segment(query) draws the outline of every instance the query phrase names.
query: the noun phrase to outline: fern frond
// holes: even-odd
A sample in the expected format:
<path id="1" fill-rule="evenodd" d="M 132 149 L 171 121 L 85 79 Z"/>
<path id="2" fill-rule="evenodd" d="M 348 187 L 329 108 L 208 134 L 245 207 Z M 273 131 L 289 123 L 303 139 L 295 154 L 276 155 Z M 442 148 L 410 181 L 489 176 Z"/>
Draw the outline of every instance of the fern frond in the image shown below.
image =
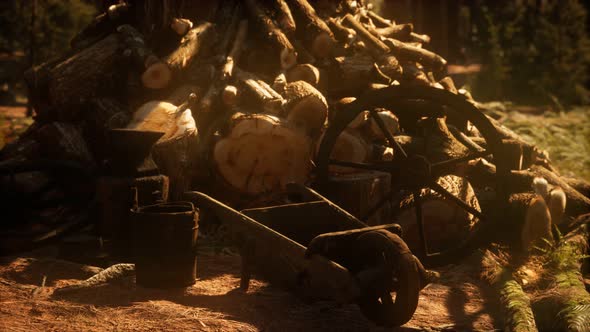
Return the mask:
<path id="1" fill-rule="evenodd" d="M 590 304 L 578 304 L 580 305 L 569 306 L 560 311 L 558 315 L 559 319 L 560 320 L 566 323 L 568 331 L 579 332 L 586 331 L 590 331 Z"/>

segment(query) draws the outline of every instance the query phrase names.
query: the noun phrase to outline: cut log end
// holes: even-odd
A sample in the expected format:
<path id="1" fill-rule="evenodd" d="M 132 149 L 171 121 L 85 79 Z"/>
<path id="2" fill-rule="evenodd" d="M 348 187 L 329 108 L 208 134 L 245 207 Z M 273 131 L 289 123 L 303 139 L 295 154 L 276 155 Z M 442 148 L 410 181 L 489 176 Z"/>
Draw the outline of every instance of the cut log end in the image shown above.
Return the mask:
<path id="1" fill-rule="evenodd" d="M 156 62 L 158 63 L 151 64 L 144 72 L 141 77 L 142 84 L 147 88 L 152 89 L 161 89 L 167 87 L 171 80 L 171 71 L 169 67 L 165 63 L 161 62 Z"/>
<path id="2" fill-rule="evenodd" d="M 287 85 L 284 94 L 287 101 L 287 111 L 286 118 L 297 127 L 302 129 L 311 137 L 317 137 L 325 123 L 328 115 L 328 105 L 323 95 L 310 84 L 304 81 L 296 81 Z"/>
<path id="3" fill-rule="evenodd" d="M 527 252 L 531 251 L 537 247 L 544 247 L 548 244 L 542 239 L 550 240 L 552 239 L 551 222 L 551 217 L 549 209 L 544 199 L 540 196 L 536 196 L 529 204 L 526 212 L 525 221 L 521 235 L 521 239 L 522 249 Z"/>
<path id="4" fill-rule="evenodd" d="M 286 69 L 287 69 L 291 68 L 297 64 L 297 53 L 292 49 L 284 49 L 281 51 L 280 58 L 281 68 Z"/>
<path id="5" fill-rule="evenodd" d="M 386 128 L 392 136 L 396 135 L 400 133 L 400 129 L 399 120 L 393 113 L 387 110 L 381 110 L 377 112 L 377 116 L 382 120 Z M 373 139 L 381 141 L 385 141 L 387 138 L 385 134 L 381 129 L 374 118 L 369 117 L 370 126 L 369 127 L 369 136 Z"/>
<path id="6" fill-rule="evenodd" d="M 237 115 L 232 120 L 232 128 L 228 136 L 219 141 L 213 148 L 213 162 L 220 176 L 233 188 L 239 192 L 248 195 L 257 195 L 284 190 L 287 183 L 293 182 L 302 184 L 307 181 L 311 169 L 310 158 L 310 140 L 298 131 L 291 128 L 286 122 L 270 115 L 258 114 L 254 115 Z"/>
<path id="7" fill-rule="evenodd" d="M 237 101 L 238 91 L 236 87 L 232 85 L 227 85 L 222 92 L 222 96 L 221 97 L 223 104 L 227 106 L 231 106 L 235 105 Z"/>
<path id="8" fill-rule="evenodd" d="M 369 146 L 357 131 L 353 130 L 346 130 L 341 133 L 337 139 L 330 155 L 330 159 L 340 161 L 356 163 L 363 163 L 368 159 L 370 152 Z M 359 169 L 342 166 L 331 165 L 329 168 L 330 174 L 347 174 L 361 171 Z"/>
<path id="9" fill-rule="evenodd" d="M 190 20 L 182 18 L 174 18 L 171 23 L 170 26 L 179 36 L 183 36 L 187 34 L 189 30 L 193 27 L 193 23 Z"/>
<path id="10" fill-rule="evenodd" d="M 316 87 L 318 86 L 320 79 L 320 73 L 319 69 L 310 64 L 301 64 L 295 66 L 288 71 L 286 75 L 287 82 L 304 81 Z"/>

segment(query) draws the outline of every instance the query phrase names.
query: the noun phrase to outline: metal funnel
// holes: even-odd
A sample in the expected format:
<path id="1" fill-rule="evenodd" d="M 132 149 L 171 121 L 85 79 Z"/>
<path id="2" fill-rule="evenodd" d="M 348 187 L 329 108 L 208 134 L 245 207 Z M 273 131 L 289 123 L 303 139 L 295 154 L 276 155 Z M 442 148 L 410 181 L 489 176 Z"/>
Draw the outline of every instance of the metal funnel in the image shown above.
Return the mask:
<path id="1" fill-rule="evenodd" d="M 109 152 L 110 156 L 109 163 L 114 173 L 121 175 L 137 175 L 155 171 L 157 174 L 157 168 L 151 158 L 151 147 L 165 134 L 162 132 L 138 130 L 132 129 L 118 128 L 109 130 L 109 143 L 110 147 Z"/>

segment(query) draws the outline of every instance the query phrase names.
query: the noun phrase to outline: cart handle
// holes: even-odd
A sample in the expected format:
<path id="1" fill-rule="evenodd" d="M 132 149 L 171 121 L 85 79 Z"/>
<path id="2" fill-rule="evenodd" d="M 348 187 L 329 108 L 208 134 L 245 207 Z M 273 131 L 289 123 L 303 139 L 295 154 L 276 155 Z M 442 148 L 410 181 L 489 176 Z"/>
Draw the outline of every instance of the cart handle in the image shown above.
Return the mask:
<path id="1" fill-rule="evenodd" d="M 313 201 L 313 200 L 325 202 L 328 206 L 334 210 L 339 214 L 345 218 L 350 220 L 354 223 L 357 228 L 365 228 L 370 226 L 368 225 L 351 214 L 339 206 L 309 187 L 298 183 L 288 183 L 286 186 L 287 191 L 291 193 L 296 193 L 302 195 L 303 200 Z"/>

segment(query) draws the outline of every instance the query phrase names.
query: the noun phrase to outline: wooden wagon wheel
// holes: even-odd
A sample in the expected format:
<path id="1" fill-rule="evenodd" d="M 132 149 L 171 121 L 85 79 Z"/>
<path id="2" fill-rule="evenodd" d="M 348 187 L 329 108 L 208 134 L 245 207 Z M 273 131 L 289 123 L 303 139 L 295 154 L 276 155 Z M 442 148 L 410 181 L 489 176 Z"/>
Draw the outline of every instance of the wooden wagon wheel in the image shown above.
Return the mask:
<path id="1" fill-rule="evenodd" d="M 393 327 L 402 325 L 409 321 L 417 308 L 421 286 L 418 268 L 416 260 L 403 240 L 393 233 L 381 230 L 366 233 L 358 237 L 355 242 L 355 247 L 358 251 L 356 261 L 363 264 L 357 266 L 356 278 L 361 286 L 361 297 L 356 301 L 364 315 L 378 325 Z M 396 292 L 395 302 L 391 296 L 391 292 Z"/>
<path id="2" fill-rule="evenodd" d="M 316 160 L 317 184 L 320 190 L 324 186 L 329 186 L 330 180 L 329 165 L 341 166 L 365 170 L 377 171 L 390 173 L 394 186 L 389 193 L 370 210 L 374 213 L 386 203 L 396 199 L 396 193 L 405 190 L 413 193 L 416 216 L 421 243 L 421 252 L 416 254 L 427 266 L 444 265 L 466 256 L 489 239 L 491 227 L 499 217 L 499 213 L 507 204 L 507 194 L 504 189 L 504 182 L 509 172 L 508 162 L 504 160 L 502 152 L 503 145 L 501 136 L 487 117 L 462 97 L 443 90 L 429 87 L 419 87 L 391 86 L 383 89 L 370 91 L 343 107 L 329 127 L 321 143 Z M 450 114 L 463 121 L 469 121 L 479 130 L 486 142 L 486 150 L 469 153 L 461 157 L 432 163 L 424 156 L 418 154 L 408 155 L 392 135 L 376 112 L 379 107 L 395 110 L 397 116 L 416 117 L 439 117 Z M 419 191 L 428 187 L 476 217 L 479 221 L 467 239 L 460 246 L 441 252 L 430 254 L 425 236 Z M 453 166 L 485 156 L 490 156 L 496 166 L 496 203 L 492 211 L 479 211 L 452 194 L 435 181 L 439 177 L 449 174 Z M 369 109 L 373 118 L 385 136 L 389 146 L 395 150 L 393 161 L 367 163 L 357 163 L 330 159 L 332 151 L 339 136 L 358 114 Z M 416 103 L 423 106 L 407 109 L 410 103 Z"/>

